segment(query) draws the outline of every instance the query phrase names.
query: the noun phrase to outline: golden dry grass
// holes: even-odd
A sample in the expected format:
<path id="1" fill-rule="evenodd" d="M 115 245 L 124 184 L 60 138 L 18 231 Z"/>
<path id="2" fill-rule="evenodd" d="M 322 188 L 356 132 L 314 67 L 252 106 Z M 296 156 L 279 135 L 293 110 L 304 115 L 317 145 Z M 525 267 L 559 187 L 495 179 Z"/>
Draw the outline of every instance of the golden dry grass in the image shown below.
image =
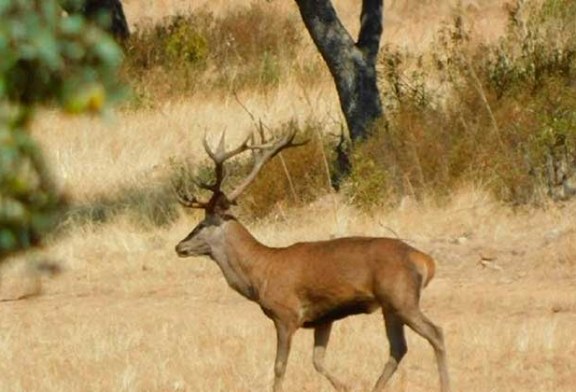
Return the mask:
<path id="1" fill-rule="evenodd" d="M 493 39 L 502 33 L 506 22 L 505 14 L 502 8 L 510 1 L 504 0 L 442 0 L 438 1 L 422 0 L 390 0 L 385 2 L 385 23 L 384 42 L 392 43 L 413 48 L 422 48 L 429 43 L 439 24 L 456 13 L 463 12 L 470 23 L 488 39 Z M 167 16 L 185 13 L 205 8 L 216 15 L 221 15 L 228 12 L 235 7 L 244 7 L 254 3 L 262 3 L 263 0 L 239 0 L 232 2 L 221 0 L 199 0 L 195 1 L 183 0 L 125 0 L 123 2 L 126 14 L 133 27 L 139 24 L 152 23 L 156 22 Z M 359 29 L 359 15 L 361 2 L 345 0 L 334 0 L 333 2 L 343 22 L 353 33 Z M 298 14 L 298 9 L 295 1 L 273 0 L 266 5 L 276 12 L 286 14 Z"/>
<path id="2" fill-rule="evenodd" d="M 177 259 L 172 246 L 186 234 L 197 217 L 183 216 L 173 227 L 145 231 L 120 218 L 105 226 L 86 226 L 49 246 L 42 254 L 61 262 L 65 272 L 57 278 L 42 278 L 42 293 L 26 300 L 3 302 L 0 306 L 0 351 L 2 355 L 0 389 L 8 391 L 80 391 L 266 391 L 270 386 L 275 343 L 273 326 L 257 308 L 227 287 L 217 267 L 207 259 Z M 398 235 L 434 255 L 440 263 L 438 276 L 424 294 L 422 307 L 431 318 L 444 327 L 450 356 L 450 367 L 455 390 L 486 391 L 570 391 L 574 381 L 572 361 L 576 348 L 573 333 L 576 311 L 574 273 L 576 269 L 574 220 L 576 204 L 572 203 L 559 210 L 511 213 L 476 190 L 462 191 L 448 206 L 438 207 L 407 203 L 399 210 L 364 217 L 343 204 L 324 199 L 290 214 L 290 218 L 277 217 L 249 225 L 259 239 L 269 244 L 282 245 L 296 241 L 327 238 L 331 234 Z M 327 360 L 356 391 L 370 390 L 387 356 L 387 345 L 380 314 L 350 318 L 337 324 Z M 418 337 L 409 332 L 409 353 L 389 391 L 427 391 L 435 389 L 437 377 L 430 347 Z M 297 335 L 288 371 L 287 390 L 330 391 L 330 386 L 311 369 L 311 333 L 305 330 Z M 31 292 L 30 277 L 24 282 L 16 278 L 25 272 L 15 263 L 6 269 L 2 295 L 5 301 Z"/>
<path id="3" fill-rule="evenodd" d="M 174 224 L 159 229 L 145 226 L 122 214 L 105 223 L 87 223 L 72 229 L 34 254 L 20 256 L 4 266 L 0 291 L 0 391 L 265 391 L 270 388 L 275 345 L 273 324 L 253 305 L 228 288 L 215 264 L 206 259 L 179 259 L 172 248 L 200 218 L 183 212 Z M 297 241 L 348 235 L 397 236 L 432 254 L 439 262 L 438 275 L 424 294 L 421 308 L 445 330 L 454 391 L 571 391 L 576 381 L 574 373 L 576 309 L 576 203 L 515 211 L 494 201 L 480 189 L 470 185 L 456 192 L 449 201 L 440 205 L 429 199 L 418 203 L 406 198 L 399 209 L 363 215 L 332 194 L 300 209 L 279 212 L 261 221 L 246 224 L 263 243 L 281 246 Z M 201 138 L 207 128 L 212 136 L 226 127 L 233 142 L 251 129 L 253 123 L 232 98 L 216 98 L 208 96 L 164 104 L 156 110 L 121 111 L 108 120 L 64 117 L 51 111 L 40 114 L 34 130 L 54 167 L 57 180 L 75 203 L 94 203 L 96 196 L 157 183 L 168 170 L 170 158 L 202 159 Z M 356 391 L 369 391 L 386 361 L 388 348 L 380 314 L 353 317 L 336 324 L 326 362 Z M 326 124 L 326 133 L 339 129 L 340 114 L 332 88 L 328 82 L 308 90 L 293 84 L 282 85 L 267 96 L 244 96 L 241 100 L 272 127 L 289 119 L 317 119 Z M 437 377 L 431 348 L 415 334 L 408 333 L 409 352 L 388 391 L 431 391 L 437 389 Z M 303 330 L 296 337 L 287 372 L 286 391 L 331 391 L 329 384 L 314 371 L 311 362 L 312 334 Z M 127 14 L 156 17 L 193 2 L 175 1 L 126 1 Z M 57 260 L 64 272 L 54 277 L 41 276 L 25 261 Z M 389 1 L 387 9 L 409 14 L 410 1 Z M 293 3 L 276 0 L 270 5 L 294 13 Z M 477 0 L 478 6 L 495 8 L 503 2 Z M 223 1 L 208 2 L 220 13 L 228 5 Z M 449 10 L 447 1 L 441 3 L 438 18 Z M 400 29 L 397 37 L 418 33 Z M 339 1 L 342 8 L 351 2 Z M 428 11 L 434 2 L 425 2 Z"/>

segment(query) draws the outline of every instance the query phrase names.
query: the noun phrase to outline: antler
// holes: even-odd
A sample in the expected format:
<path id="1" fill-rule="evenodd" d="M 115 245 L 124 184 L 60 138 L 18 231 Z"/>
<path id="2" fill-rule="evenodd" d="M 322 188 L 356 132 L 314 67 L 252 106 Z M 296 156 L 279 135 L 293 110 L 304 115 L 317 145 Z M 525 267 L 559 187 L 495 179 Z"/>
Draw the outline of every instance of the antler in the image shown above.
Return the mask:
<path id="1" fill-rule="evenodd" d="M 199 201 L 196 196 L 190 193 L 187 188 L 184 184 L 184 172 L 179 180 L 173 179 L 172 182 L 172 187 L 175 193 L 176 198 L 181 205 L 188 208 L 192 208 L 205 209 L 208 207 L 208 203 L 206 202 Z M 193 179 L 192 178 L 192 182 L 198 187 L 202 187 L 202 184 L 200 184 Z M 184 171 L 184 169 L 181 170 Z"/>
<path id="2" fill-rule="evenodd" d="M 254 180 L 266 162 L 272 158 L 282 150 L 287 148 L 300 146 L 307 143 L 307 140 L 303 142 L 295 143 L 296 130 L 292 130 L 286 133 L 275 141 L 269 142 L 266 139 L 261 128 L 259 131 L 261 143 L 248 145 L 249 141 L 254 141 L 253 134 L 248 137 L 236 148 L 230 151 L 225 151 L 225 131 L 221 136 L 215 151 L 209 145 L 205 134 L 203 141 L 203 145 L 207 154 L 213 160 L 215 167 L 215 182 L 210 184 L 192 180 L 196 186 L 203 189 L 210 190 L 213 194 L 211 198 L 208 202 L 204 202 L 200 201 L 194 196 L 184 192 L 182 187 L 176 187 L 176 195 L 179 202 L 185 207 L 211 210 L 217 207 L 220 202 L 225 201 L 225 209 L 237 199 Z M 227 197 L 222 192 L 221 187 L 226 175 L 224 164 L 225 161 L 247 150 L 252 150 L 254 158 L 254 166 L 251 172 L 233 192 Z"/>
<path id="3" fill-rule="evenodd" d="M 248 148 L 253 151 L 254 161 L 254 166 L 251 172 L 235 190 L 228 195 L 228 200 L 233 203 L 246 189 L 254 180 L 265 164 L 267 162 L 281 151 L 288 148 L 297 147 L 306 144 L 308 140 L 296 143 L 294 139 L 296 135 L 296 130 L 292 129 L 273 142 L 268 142 L 265 137 L 262 128 L 259 129 L 260 138 L 262 143 L 258 145 L 249 145 Z"/>
<path id="4" fill-rule="evenodd" d="M 209 203 L 199 201 L 196 196 L 188 194 L 183 191 L 182 187 L 178 187 L 174 186 L 177 200 L 181 204 L 185 207 L 190 208 L 205 209 L 208 207 Z"/>
<path id="5" fill-rule="evenodd" d="M 239 147 L 227 152 L 225 150 L 225 131 L 223 131 L 220 138 L 216 151 L 212 151 L 207 141 L 206 134 L 203 140 L 203 145 L 206 152 L 213 161 L 215 165 L 215 174 L 216 178 L 214 183 L 212 184 L 201 183 L 197 185 L 204 189 L 210 190 L 214 193 L 221 192 L 221 185 L 226 175 L 224 165 L 225 161 L 249 149 L 248 144 L 250 137 L 247 137 Z"/>

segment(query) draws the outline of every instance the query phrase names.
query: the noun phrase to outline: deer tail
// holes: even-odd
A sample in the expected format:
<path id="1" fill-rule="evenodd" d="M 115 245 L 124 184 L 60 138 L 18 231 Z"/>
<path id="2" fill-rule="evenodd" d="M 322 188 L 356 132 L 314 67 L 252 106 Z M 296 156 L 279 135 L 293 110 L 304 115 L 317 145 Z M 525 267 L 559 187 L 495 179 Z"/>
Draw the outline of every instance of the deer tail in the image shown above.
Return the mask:
<path id="1" fill-rule="evenodd" d="M 412 259 L 422 279 L 422 289 L 428 285 L 435 275 L 436 269 L 436 261 L 430 256 L 424 253 L 418 251 L 413 253 Z"/>

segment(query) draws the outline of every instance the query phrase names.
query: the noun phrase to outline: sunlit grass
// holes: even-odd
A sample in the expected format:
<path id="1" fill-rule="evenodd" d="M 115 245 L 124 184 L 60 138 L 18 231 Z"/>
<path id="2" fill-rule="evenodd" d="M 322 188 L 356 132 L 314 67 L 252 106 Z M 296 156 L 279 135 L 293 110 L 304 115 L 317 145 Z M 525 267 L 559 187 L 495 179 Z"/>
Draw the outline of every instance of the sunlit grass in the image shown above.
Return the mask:
<path id="1" fill-rule="evenodd" d="M 173 216 L 162 225 L 145 219 L 157 199 L 164 204 L 171 190 L 162 189 L 175 161 L 186 161 L 195 166 L 205 158 L 201 140 L 206 132 L 212 142 L 225 128 L 231 146 L 255 128 L 252 119 L 232 96 L 206 92 L 145 107 L 122 109 L 109 119 L 63 117 L 52 112 L 39 113 L 33 133 L 43 146 L 55 176 L 74 208 L 84 207 L 104 211 L 105 219 L 98 213 L 76 216 L 39 251 L 13 259 L 3 267 L 0 293 L 0 391 L 235 391 L 270 391 L 275 343 L 274 326 L 256 306 L 229 289 L 216 265 L 206 258 L 179 259 L 173 248 L 203 216 L 198 212 L 187 213 L 174 205 Z M 422 296 L 422 310 L 444 330 L 454 391 L 571 391 L 576 380 L 572 365 L 576 348 L 573 331 L 576 324 L 576 307 L 573 278 L 576 271 L 576 203 L 512 209 L 495 200 L 479 183 L 459 185 L 441 202 L 433 197 L 404 198 L 396 207 L 361 213 L 345 197 L 329 193 L 295 208 L 280 207 L 262 219 L 244 218 L 244 223 L 261 242 L 275 246 L 347 235 L 396 236 L 433 255 L 439 262 L 437 276 Z M 303 126 L 311 120 L 323 125 L 323 136 L 339 133 L 342 120 L 333 86 L 325 74 L 320 82 L 308 87 L 289 77 L 267 94 L 245 92 L 238 96 L 256 117 L 275 130 L 291 120 Z M 387 359 L 388 346 L 380 313 L 336 322 L 327 355 L 327 365 L 357 392 L 372 388 Z M 409 352 L 387 390 L 425 392 L 438 390 L 438 379 L 431 347 L 416 334 L 408 332 Z M 412 0 L 388 2 L 387 39 L 423 39 L 432 20 L 449 14 L 451 2 L 428 2 L 415 12 Z M 296 334 L 287 372 L 286 391 L 332 391 L 330 385 L 312 369 L 312 332 L 302 330 Z M 215 13 L 225 13 L 230 2 L 139 1 L 124 0 L 128 18 L 159 17 L 203 3 L 213 7 Z M 481 25 L 503 2 L 482 0 L 468 3 Z M 63 272 L 51 278 L 29 268 L 29 262 L 57 262 Z M 356 3 L 337 1 L 347 21 L 357 24 Z M 296 12 L 294 3 L 277 1 L 265 4 L 283 12 Z"/>

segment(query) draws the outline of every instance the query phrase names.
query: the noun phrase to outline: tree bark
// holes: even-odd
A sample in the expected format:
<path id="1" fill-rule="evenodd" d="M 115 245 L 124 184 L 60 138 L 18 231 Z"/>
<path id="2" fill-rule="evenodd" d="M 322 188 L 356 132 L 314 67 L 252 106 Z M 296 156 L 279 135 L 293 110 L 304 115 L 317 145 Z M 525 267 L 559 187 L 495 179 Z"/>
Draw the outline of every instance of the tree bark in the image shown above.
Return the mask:
<path id="1" fill-rule="evenodd" d="M 356 42 L 342 24 L 330 0 L 296 0 L 304 23 L 330 71 L 336 86 L 340 101 L 341 108 L 346 120 L 352 142 L 363 140 L 369 136 L 372 123 L 383 115 L 383 111 L 377 84 L 377 77 L 375 68 L 383 27 L 383 0 L 362 0 L 361 21 L 361 27 Z"/>
<path id="2" fill-rule="evenodd" d="M 118 40 L 129 38 L 130 32 L 123 9 L 122 4 L 120 0 L 61 0 L 60 3 L 62 7 L 67 13 L 72 14 L 77 13 L 81 14 L 88 20 L 99 23 L 103 13 L 109 19 L 104 28 Z"/>

